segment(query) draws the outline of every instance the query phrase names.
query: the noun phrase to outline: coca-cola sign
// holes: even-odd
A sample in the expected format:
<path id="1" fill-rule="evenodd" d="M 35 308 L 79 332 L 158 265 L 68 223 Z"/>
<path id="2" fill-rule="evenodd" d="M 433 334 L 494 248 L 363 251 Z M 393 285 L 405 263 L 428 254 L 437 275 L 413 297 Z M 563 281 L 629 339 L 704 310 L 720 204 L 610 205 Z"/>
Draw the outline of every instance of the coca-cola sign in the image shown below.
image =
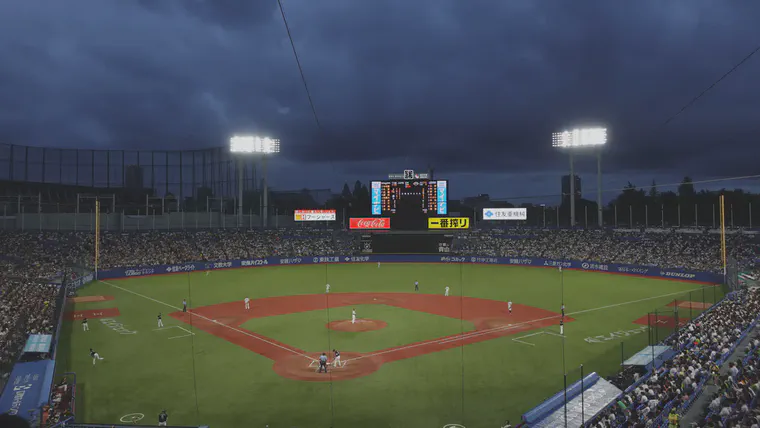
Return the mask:
<path id="1" fill-rule="evenodd" d="M 390 229 L 390 218 L 350 218 L 350 229 L 373 230 L 386 230 Z"/>

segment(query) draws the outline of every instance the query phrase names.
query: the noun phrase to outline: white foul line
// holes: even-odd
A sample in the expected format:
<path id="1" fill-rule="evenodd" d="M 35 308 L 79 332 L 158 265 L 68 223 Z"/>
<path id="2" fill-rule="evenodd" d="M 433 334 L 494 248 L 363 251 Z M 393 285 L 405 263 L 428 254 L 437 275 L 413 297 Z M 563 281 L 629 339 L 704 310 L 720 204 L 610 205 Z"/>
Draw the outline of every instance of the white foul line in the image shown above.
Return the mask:
<path id="1" fill-rule="evenodd" d="M 305 355 L 291 349 L 256 336 L 246 331 L 224 324 L 193 312 L 186 312 L 189 314 L 242 334 L 261 341 L 276 347 L 311 360 L 316 360 L 313 358 Z M 120 290 L 171 308 L 178 311 L 181 309 L 165 302 L 163 302 L 150 297 L 116 285 L 106 281 L 99 281 Z"/>
<path id="2" fill-rule="evenodd" d="M 528 345 L 533 346 L 535 346 L 535 344 L 519 340 L 520 339 L 512 339 L 513 341 Z"/>
<path id="3" fill-rule="evenodd" d="M 456 340 L 465 340 L 470 338 L 515 328 L 535 322 L 538 322 L 552 319 L 556 319 L 559 315 L 546 317 L 537 319 L 500 327 L 495 327 L 490 329 L 478 330 L 461 334 L 448 338 L 443 338 L 442 341 L 449 342 Z M 577 311 L 566 315 L 575 315 L 602 310 L 657 299 L 663 298 L 701 289 L 701 287 L 688 290 L 684 290 L 672 293 L 630 301 Z M 362 355 L 352 359 L 347 359 L 346 362 L 359 360 L 366 358 L 380 356 L 386 354 L 441 342 L 433 340 L 418 343 L 369 354 Z"/>

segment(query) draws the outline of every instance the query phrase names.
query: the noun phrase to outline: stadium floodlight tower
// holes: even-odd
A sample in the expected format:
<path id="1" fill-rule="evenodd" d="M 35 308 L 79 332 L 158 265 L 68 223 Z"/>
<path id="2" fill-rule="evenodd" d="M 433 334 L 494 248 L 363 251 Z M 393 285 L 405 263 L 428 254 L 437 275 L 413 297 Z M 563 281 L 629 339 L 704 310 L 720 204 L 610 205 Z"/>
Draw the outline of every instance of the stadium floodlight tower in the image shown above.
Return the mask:
<path id="1" fill-rule="evenodd" d="M 552 146 L 569 151 L 570 169 L 570 195 L 571 227 L 576 226 L 575 195 L 575 184 L 574 155 L 576 152 L 581 153 L 587 151 L 591 151 L 597 156 L 597 214 L 599 227 L 603 227 L 602 189 L 601 155 L 602 149 L 607 143 L 607 128 L 578 128 L 552 134 Z"/>
<path id="2" fill-rule="evenodd" d="M 234 136 L 230 138 L 230 152 L 237 156 L 238 172 L 238 227 L 242 226 L 243 206 L 243 159 L 248 156 L 260 156 L 262 165 L 262 190 L 263 194 L 262 207 L 262 225 L 265 229 L 268 225 L 268 197 L 267 174 L 266 162 L 268 155 L 275 154 L 280 152 L 280 140 L 266 137 L 252 136 L 247 135 L 245 136 Z"/>

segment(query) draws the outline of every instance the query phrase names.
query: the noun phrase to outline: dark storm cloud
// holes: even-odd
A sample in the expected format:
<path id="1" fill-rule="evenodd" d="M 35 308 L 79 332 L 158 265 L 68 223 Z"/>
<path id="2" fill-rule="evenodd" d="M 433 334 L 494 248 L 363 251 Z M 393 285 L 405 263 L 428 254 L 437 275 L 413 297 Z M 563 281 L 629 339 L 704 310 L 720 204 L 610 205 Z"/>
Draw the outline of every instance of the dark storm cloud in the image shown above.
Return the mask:
<path id="1" fill-rule="evenodd" d="M 329 161 L 333 171 L 348 171 L 347 165 L 372 159 L 372 173 L 391 170 L 390 164 L 431 165 L 451 173 L 474 171 L 520 172 L 563 169 L 566 161 L 550 148 L 549 133 L 579 124 L 598 123 L 609 126 L 612 146 L 605 155 L 605 169 L 645 175 L 656 172 L 725 175 L 752 172 L 760 152 L 755 140 L 758 109 L 760 54 L 665 128 L 661 123 L 759 44 L 754 17 L 760 15 L 760 4 L 698 1 L 661 2 L 428 0 L 423 1 L 283 0 L 286 11 L 323 129 L 316 128 L 275 1 L 139 1 L 18 2 L 0 1 L 0 90 L 4 101 L 0 110 L 0 139 L 4 142 L 36 145 L 117 148 L 192 148 L 222 145 L 232 133 L 257 132 L 282 138 L 282 158 L 294 166 Z"/>

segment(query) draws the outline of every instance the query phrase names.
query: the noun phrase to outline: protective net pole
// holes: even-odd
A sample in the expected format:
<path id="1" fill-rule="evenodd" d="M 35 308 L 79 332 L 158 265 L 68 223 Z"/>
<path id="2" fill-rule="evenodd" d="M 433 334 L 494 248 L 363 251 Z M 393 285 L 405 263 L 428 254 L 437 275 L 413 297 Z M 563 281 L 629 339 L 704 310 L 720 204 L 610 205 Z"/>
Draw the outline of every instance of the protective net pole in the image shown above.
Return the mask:
<path id="1" fill-rule="evenodd" d="M 726 247 L 725 224 L 725 198 L 723 194 L 721 194 L 719 199 L 720 213 L 721 235 L 721 253 L 723 269 L 724 281 L 725 282 L 727 271 L 727 260 Z"/>
<path id="2" fill-rule="evenodd" d="M 100 201 L 96 198 L 95 205 L 95 241 L 94 246 L 95 252 L 94 257 L 95 279 L 98 280 L 99 255 L 100 229 Z"/>

